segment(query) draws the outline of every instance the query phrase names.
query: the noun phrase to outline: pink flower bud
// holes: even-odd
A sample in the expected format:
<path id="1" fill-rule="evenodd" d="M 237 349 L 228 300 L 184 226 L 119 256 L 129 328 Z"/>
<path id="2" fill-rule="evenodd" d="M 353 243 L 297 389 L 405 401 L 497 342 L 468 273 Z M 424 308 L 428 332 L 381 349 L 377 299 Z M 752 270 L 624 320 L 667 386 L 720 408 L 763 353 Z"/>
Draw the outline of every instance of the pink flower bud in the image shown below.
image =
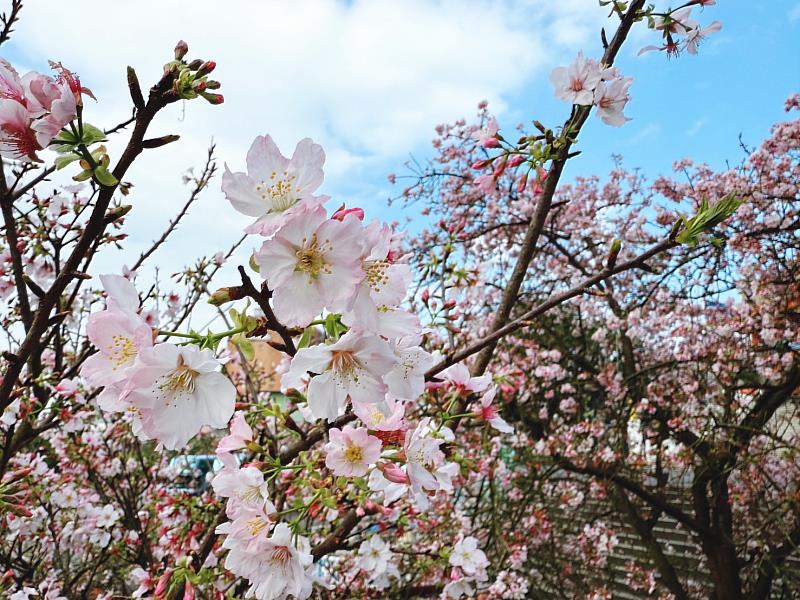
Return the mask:
<path id="1" fill-rule="evenodd" d="M 205 99 L 212 105 L 218 105 L 224 103 L 224 95 L 220 94 L 208 92 L 204 92 L 200 95 Z"/>
<path id="2" fill-rule="evenodd" d="M 517 189 L 518 193 L 522 193 L 526 187 L 527 186 L 528 178 L 528 172 L 525 172 L 520 178 L 518 182 Z"/>
<path id="3" fill-rule="evenodd" d="M 196 76 L 201 77 L 210 73 L 216 68 L 216 61 L 206 61 L 200 65 L 201 66 L 197 69 Z"/>
<path id="4" fill-rule="evenodd" d="M 502 147 L 498 139 L 494 137 L 490 137 L 485 139 L 482 143 L 483 148 L 497 148 Z"/>
<path id="5" fill-rule="evenodd" d="M 187 579 L 184 588 L 184 597 L 183 595 L 184 600 L 195 600 L 195 589 L 192 583 Z"/>
<path id="6" fill-rule="evenodd" d="M 507 167 L 511 168 L 515 168 L 524 162 L 525 158 L 522 154 L 514 154 L 508 161 Z"/>
<path id="7" fill-rule="evenodd" d="M 397 465 L 395 463 L 387 462 L 380 465 L 380 468 L 386 478 L 393 483 L 402 484 L 408 483 L 409 479 L 406 473 Z"/>
<path id="8" fill-rule="evenodd" d="M 344 205 L 332 214 L 331 218 L 336 220 L 343 221 L 346 216 L 352 214 L 356 216 L 359 220 L 363 221 L 365 214 L 363 209 L 359 208 L 354 208 L 346 209 Z"/>
<path id="9" fill-rule="evenodd" d="M 167 590 L 172 574 L 172 570 L 166 570 L 158 580 L 154 593 L 155 597 L 163 597 Z"/>
<path id="10" fill-rule="evenodd" d="M 487 167 L 493 162 L 494 158 L 488 158 L 490 159 L 485 159 L 477 161 L 471 165 L 471 168 L 477 170 L 481 170 Z"/>
<path id="11" fill-rule="evenodd" d="M 174 51 L 175 60 L 181 60 L 188 52 L 188 44 L 184 40 L 180 40 L 176 45 Z"/>

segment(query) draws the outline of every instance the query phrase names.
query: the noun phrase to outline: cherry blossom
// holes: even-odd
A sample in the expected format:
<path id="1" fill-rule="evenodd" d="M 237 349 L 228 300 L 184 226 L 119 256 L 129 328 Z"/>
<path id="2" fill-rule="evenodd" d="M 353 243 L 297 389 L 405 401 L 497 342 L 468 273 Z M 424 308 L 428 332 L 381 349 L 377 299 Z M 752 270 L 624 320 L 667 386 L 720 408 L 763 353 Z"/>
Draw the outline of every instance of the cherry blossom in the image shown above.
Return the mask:
<path id="1" fill-rule="evenodd" d="M 359 258 L 351 250 L 360 247 L 361 225 L 357 218 L 350 216 L 341 221 L 328 219 L 322 207 L 301 210 L 270 239 L 265 241 L 255 257 L 261 273 L 272 290 L 275 314 L 284 323 L 291 326 L 305 326 L 328 305 L 351 298 L 356 291 L 356 287 L 364 277 Z"/>
<path id="2" fill-rule="evenodd" d="M 629 119 L 622 113 L 629 99 L 628 91 L 633 81 L 632 78 L 621 77 L 613 79 L 609 82 L 601 81 L 595 90 L 594 97 L 594 103 L 597 107 L 597 114 L 605 124 L 615 126 L 623 126 Z"/>
<path id="3" fill-rule="evenodd" d="M 360 334 L 356 331 L 350 331 L 332 344 L 322 344 L 299 350 L 292 360 L 289 369 L 281 378 L 284 389 L 291 388 L 300 389 L 304 387 L 309 373 L 317 374 L 308 383 L 308 404 L 315 418 L 324 418 L 332 422 L 341 412 L 348 398 L 360 403 L 375 403 L 384 400 L 387 387 L 382 378 L 393 369 L 397 361 L 387 342 L 377 336 Z"/>
<path id="4" fill-rule="evenodd" d="M 480 401 L 479 410 L 479 414 L 481 419 L 489 423 L 495 429 L 503 433 L 512 433 L 513 429 L 499 414 L 496 406 L 492 405 L 497 391 L 495 387 L 490 387 L 483 395 Z"/>
<path id="5" fill-rule="evenodd" d="M 162 343 L 139 353 L 137 363 L 129 377 L 123 399 L 139 409 L 144 432 L 149 436 L 156 439 L 167 449 L 182 448 L 205 424 L 220 429 L 226 426 L 234 411 L 235 389 L 229 379 L 219 372 L 220 364 L 209 349 L 200 350 L 190 347 L 180 347 L 167 343 Z"/>
<path id="6" fill-rule="evenodd" d="M 381 441 L 376 437 L 369 435 L 366 428 L 354 428 L 347 424 L 342 429 L 332 428 L 329 432 L 329 442 L 325 447 L 326 456 L 325 464 L 336 475 L 360 477 L 366 475 L 369 467 L 377 462 L 381 451 Z"/>
<path id="7" fill-rule="evenodd" d="M 328 197 L 313 195 L 323 180 L 324 150 L 309 138 L 302 139 L 297 145 L 290 160 L 283 156 L 270 135 L 256 137 L 247 153 L 247 173 L 232 172 L 226 167 L 221 188 L 234 208 L 245 215 L 259 218 L 245 231 L 270 237 L 295 215 L 307 209 L 312 209 L 323 203 Z"/>
<path id="8" fill-rule="evenodd" d="M 574 62 L 568 67 L 557 67 L 551 72 L 550 80 L 554 87 L 556 97 L 567 102 L 580 105 L 591 105 L 594 100 L 593 92 L 601 80 L 601 70 L 597 62 L 591 59 L 586 59 L 580 52 Z"/>
<path id="9" fill-rule="evenodd" d="M 469 536 L 463 538 L 455 544 L 449 558 L 449 563 L 454 566 L 460 568 L 466 575 L 474 575 L 479 571 L 486 568 L 489 563 L 484 553 L 478 546 L 478 540 L 473 537 Z"/>

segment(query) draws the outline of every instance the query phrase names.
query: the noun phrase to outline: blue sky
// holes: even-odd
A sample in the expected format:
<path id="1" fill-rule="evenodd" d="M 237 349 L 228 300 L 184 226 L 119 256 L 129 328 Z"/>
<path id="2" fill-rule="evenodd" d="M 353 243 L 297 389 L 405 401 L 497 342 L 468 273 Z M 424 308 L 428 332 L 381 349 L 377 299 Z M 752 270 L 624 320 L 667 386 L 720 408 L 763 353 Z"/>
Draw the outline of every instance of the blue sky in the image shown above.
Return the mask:
<path id="1" fill-rule="evenodd" d="M 135 185 L 127 253 L 106 255 L 99 263 L 105 271 L 118 271 L 155 236 L 187 195 L 179 177 L 185 168 L 202 162 L 210 138 L 217 141 L 219 157 L 235 170 L 243 169 L 246 150 L 256 134 L 271 133 L 288 155 L 298 140 L 308 135 L 323 144 L 328 156 L 324 192 L 334 197 L 332 204 L 364 205 L 370 215 L 392 220 L 406 215 L 384 202 L 394 191 L 385 180 L 387 172 L 401 173 L 409 153 L 422 160 L 430 156 L 435 124 L 475 115 L 477 102 L 488 98 L 504 128 L 536 118 L 553 127 L 562 123 L 570 107 L 554 98 L 548 75 L 553 67 L 569 63 L 581 48 L 590 57 L 600 56 L 599 29 L 606 15 L 594 0 L 336 0 L 242 2 L 222 11 L 217 0 L 141 0 L 127 10 L 124 27 L 108 26 L 108 15 L 90 0 L 29 3 L 12 41 L 1 52 L 21 69 L 47 70 L 47 59 L 61 60 L 79 73 L 101 102 L 87 106 L 87 120 L 107 128 L 130 114 L 123 67 L 135 65 L 144 86 L 155 79 L 178 38 L 189 41 L 191 57 L 214 58 L 227 102 L 217 108 L 198 101 L 168 108 L 155 122 L 152 134 L 180 133 L 182 141 L 144 155 L 128 173 Z M 742 159 L 737 136 L 757 145 L 775 121 L 784 118 L 783 101 L 790 93 L 800 91 L 800 0 L 724 1 L 695 13 L 702 24 L 722 20 L 723 30 L 706 41 L 698 55 L 669 60 L 660 52 L 637 56 L 640 47 L 659 42 L 656 34 L 639 25 L 616 63 L 624 74 L 635 78 L 627 114 L 634 119 L 621 128 L 608 127 L 592 116 L 578 143 L 583 154 L 569 164 L 565 179 L 580 174 L 604 174 L 611 168 L 611 154 L 622 154 L 626 166 L 641 168 L 649 177 L 669 172 L 674 161 L 688 154 L 717 168 Z M 228 208 L 216 181 L 158 261 L 163 270 L 173 273 L 199 253 L 212 254 L 236 239 L 249 220 Z M 87 36 L 63 26 L 77 16 Z M 111 157 L 117 156 L 125 140 L 121 137 L 110 142 Z"/>
<path id="2" fill-rule="evenodd" d="M 727 160 L 734 164 L 744 156 L 739 146 L 739 134 L 747 145 L 757 144 L 767 135 L 772 124 L 788 117 L 783 109 L 784 100 L 791 94 L 800 92 L 800 2 L 781 0 L 749 2 L 722 0 L 718 5 L 706 8 L 700 15 L 703 22 L 716 19 L 723 23 L 723 30 L 706 40 L 697 56 L 686 55 L 667 61 L 663 54 L 649 53 L 639 57 L 632 54 L 638 47 L 628 45 L 618 64 L 625 74 L 635 78 L 627 114 L 634 119 L 618 130 L 612 130 L 595 119 L 585 128 L 581 143 L 584 154 L 575 160 L 567 174 L 603 174 L 611 167 L 610 152 L 621 154 L 627 167 L 640 167 L 648 175 L 667 173 L 675 160 L 688 155 L 715 168 L 724 168 Z M 565 111 L 548 101 L 546 113 L 554 118 Z M 525 91 L 511 102 L 515 106 L 524 106 Z M 529 89 L 530 93 L 546 84 L 541 76 Z"/>

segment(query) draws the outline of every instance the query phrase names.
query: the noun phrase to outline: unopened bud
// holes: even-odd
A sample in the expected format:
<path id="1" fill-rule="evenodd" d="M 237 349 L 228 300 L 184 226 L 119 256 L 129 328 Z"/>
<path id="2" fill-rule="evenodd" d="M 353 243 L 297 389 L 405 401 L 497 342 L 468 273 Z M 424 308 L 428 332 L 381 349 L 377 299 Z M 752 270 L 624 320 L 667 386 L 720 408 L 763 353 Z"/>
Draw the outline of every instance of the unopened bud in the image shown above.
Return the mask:
<path id="1" fill-rule="evenodd" d="M 26 518 L 32 516 L 32 512 L 28 509 L 18 504 L 11 503 L 4 506 L 8 511 L 17 516 Z"/>
<path id="2" fill-rule="evenodd" d="M 203 61 L 199 59 L 196 59 L 192 61 L 187 65 L 188 69 L 194 71 L 198 69 L 202 66 L 204 61 Z"/>
<path id="3" fill-rule="evenodd" d="M 214 80 L 208 80 L 206 83 L 206 88 L 210 90 L 215 90 L 220 88 L 222 84 L 218 81 Z"/>
<path id="4" fill-rule="evenodd" d="M 172 574 L 172 570 L 166 570 L 158 580 L 154 593 L 155 597 L 163 597 L 167 591 L 168 587 Z"/>
<path id="5" fill-rule="evenodd" d="M 260 268 L 255 258 L 255 254 L 251 254 L 248 263 L 252 270 L 257 273 L 260 273 Z"/>
<path id="6" fill-rule="evenodd" d="M 207 92 L 204 92 L 200 95 L 213 105 L 218 105 L 224 103 L 224 98 L 222 94 L 219 94 Z"/>
<path id="7" fill-rule="evenodd" d="M 180 40 L 176 45 L 174 49 L 174 54 L 175 60 L 181 60 L 188 52 L 188 44 L 184 40 Z"/>
<path id="8" fill-rule="evenodd" d="M 184 588 L 184 597 L 183 595 L 184 600 L 195 600 L 195 589 L 192 583 L 187 579 Z"/>
<path id="9" fill-rule="evenodd" d="M 505 170 L 507 166 L 508 160 L 508 155 L 504 155 L 496 166 L 494 170 L 492 175 L 494 179 L 498 179 L 502 175 Z"/>
<path id="10" fill-rule="evenodd" d="M 196 76 L 199 77 L 209 74 L 216 68 L 216 61 L 207 61 L 203 63 L 197 70 Z"/>
<path id="11" fill-rule="evenodd" d="M 335 220 L 343 221 L 345 217 L 352 214 L 356 216 L 359 220 L 363 221 L 365 214 L 363 209 L 359 208 L 354 208 L 346 209 L 343 204 L 338 210 L 334 212 L 330 219 L 337 219 Z"/>
<path id="12" fill-rule="evenodd" d="M 525 158 L 523 154 L 514 154 L 508 161 L 507 168 L 515 168 L 524 162 Z"/>
<path id="13" fill-rule="evenodd" d="M 408 475 L 397 465 L 394 463 L 388 462 L 383 464 L 379 467 L 388 481 L 399 484 L 406 484 L 409 480 Z"/>
<path id="14" fill-rule="evenodd" d="M 606 267 L 609 269 L 613 269 L 616 263 L 617 258 L 621 249 L 622 242 L 618 239 L 614 239 L 612 243 L 606 263 Z"/>
<path id="15" fill-rule="evenodd" d="M 8 478 L 2 483 L 5 485 L 10 485 L 15 483 L 22 479 L 31 473 L 33 469 L 29 467 L 25 467 L 12 472 L 7 475 Z"/>
<path id="16" fill-rule="evenodd" d="M 522 193 L 525 189 L 527 185 L 529 173 L 527 170 L 520 178 L 518 182 L 517 189 L 517 193 Z"/>
<path id="17" fill-rule="evenodd" d="M 485 159 L 477 161 L 471 165 L 471 168 L 475 170 L 481 170 L 489 166 L 493 162 L 494 158 L 488 158 L 490 159 Z"/>
<path id="18" fill-rule="evenodd" d="M 190 85 L 192 85 L 192 89 L 197 92 L 200 93 L 205 91 L 207 87 L 207 83 L 205 81 L 201 80 L 196 80 Z"/>

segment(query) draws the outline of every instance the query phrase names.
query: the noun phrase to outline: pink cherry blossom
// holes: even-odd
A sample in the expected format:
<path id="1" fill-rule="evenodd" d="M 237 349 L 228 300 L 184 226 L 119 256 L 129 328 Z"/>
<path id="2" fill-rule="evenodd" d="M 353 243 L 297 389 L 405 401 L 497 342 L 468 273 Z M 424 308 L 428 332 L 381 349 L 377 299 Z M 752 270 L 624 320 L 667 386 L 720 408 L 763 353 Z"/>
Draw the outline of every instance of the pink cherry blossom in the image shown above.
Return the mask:
<path id="1" fill-rule="evenodd" d="M 107 297 L 107 309 L 93 314 L 89 317 L 86 328 L 88 338 L 98 351 L 88 358 L 81 367 L 81 375 L 92 386 L 108 386 L 125 380 L 140 351 L 152 347 L 153 341 L 151 328 L 139 314 L 139 298 L 135 288 L 127 279 L 116 275 L 100 275 Z"/>
<path id="2" fill-rule="evenodd" d="M 305 570 L 313 563 L 307 539 L 302 536 L 295 536 L 290 528 L 284 523 L 279 523 L 274 529 L 272 536 L 267 537 L 258 532 L 254 540 L 245 542 L 238 536 L 230 533 L 223 543 L 223 547 L 229 550 L 225 563 L 226 568 L 237 575 L 248 578 L 251 583 L 247 596 L 254 595 L 257 600 L 272 600 L 291 596 L 299 600 L 307 598 L 311 592 L 310 579 Z M 228 522 L 216 528 L 219 533 L 228 533 L 232 530 Z"/>
<path id="3" fill-rule="evenodd" d="M 585 58 L 581 52 L 569 67 L 558 67 L 551 72 L 550 79 L 555 89 L 556 98 L 578 105 L 591 105 L 593 101 L 593 91 L 601 81 L 601 73 L 599 64 L 595 60 Z"/>
<path id="4" fill-rule="evenodd" d="M 480 402 L 480 406 L 478 414 L 481 419 L 489 423 L 495 429 L 503 433 L 512 433 L 513 429 L 499 414 L 497 407 L 493 405 L 493 401 L 496 394 L 496 388 L 493 386 L 483 395 Z"/>
<path id="5" fill-rule="evenodd" d="M 217 428 L 225 427 L 233 414 L 236 391 L 230 380 L 218 370 L 220 365 L 209 349 L 199 350 L 191 346 L 179 347 L 166 342 L 139 352 L 137 364 L 128 380 L 124 399 L 140 409 L 143 429 L 148 436 L 157 439 L 166 449 L 176 449 L 182 447 L 205 425 Z"/>
<path id="6" fill-rule="evenodd" d="M 274 310 L 279 320 L 290 326 L 305 326 L 327 306 L 348 299 L 356 292 L 356 287 L 364 277 L 358 254 L 352 250 L 360 247 L 361 222 L 351 215 L 342 221 L 327 219 L 323 207 L 299 211 L 270 239 L 265 241 L 254 257 L 273 294 Z"/>
<path id="7" fill-rule="evenodd" d="M 229 498 L 226 508 L 228 517 L 234 519 L 246 512 L 261 511 L 267 515 L 275 513 L 275 508 L 269 500 L 269 490 L 263 474 L 259 469 L 248 465 L 242 468 L 226 466 L 217 473 L 212 481 L 212 485 L 216 494 L 222 497 Z"/>
<path id="8" fill-rule="evenodd" d="M 329 442 L 325 447 L 326 457 L 325 462 L 327 467 L 331 469 L 334 475 L 348 477 L 353 476 L 360 477 L 366 475 L 369 467 L 377 462 L 381 451 L 381 441 L 376 437 L 369 435 L 366 428 L 355 428 L 347 424 L 342 429 L 332 428 L 329 432 Z"/>
<path id="9" fill-rule="evenodd" d="M 609 82 L 601 81 L 595 90 L 594 103 L 597 107 L 597 114 L 605 124 L 615 126 L 620 126 L 629 120 L 623 113 L 625 106 L 629 99 L 628 89 L 634 80 L 631 78 L 616 78 Z"/>
<path id="10" fill-rule="evenodd" d="M 353 411 L 365 424 L 369 429 L 377 431 L 395 431 L 404 427 L 404 420 L 405 410 L 404 403 L 395 399 L 391 395 L 387 395 L 384 401 L 376 402 L 353 402 Z"/>
<path id="11" fill-rule="evenodd" d="M 325 418 L 331 421 L 337 417 L 343 409 L 348 398 L 360 403 L 381 402 L 384 398 L 387 387 L 382 379 L 395 365 L 397 361 L 387 342 L 378 336 L 366 335 L 351 330 L 333 344 L 322 344 L 299 350 L 293 358 L 288 372 L 282 376 L 283 389 L 291 388 L 302 389 L 309 373 L 316 374 L 308 384 L 308 404 L 315 418 Z"/>
<path id="12" fill-rule="evenodd" d="M 216 452 L 218 455 L 230 453 L 245 448 L 249 442 L 253 440 L 253 431 L 246 421 L 244 412 L 238 410 L 234 415 L 230 425 L 230 433 L 221 439 L 217 445 Z"/>
<path id="13" fill-rule="evenodd" d="M 499 127 L 496 119 L 493 116 L 483 127 L 475 131 L 472 136 L 481 147 L 488 148 L 496 148 L 500 146 L 500 143 L 497 136 Z"/>
<path id="14" fill-rule="evenodd" d="M 491 383 L 491 376 L 485 375 L 474 377 L 471 376 L 468 368 L 462 363 L 458 363 L 446 369 L 439 376 L 448 382 L 461 394 L 468 395 L 472 393 L 479 393 L 484 391 Z"/>
<path id="15" fill-rule="evenodd" d="M 343 314 L 343 322 L 367 331 L 376 332 L 380 322 L 380 313 L 398 305 L 404 300 L 412 278 L 410 269 L 408 264 L 391 260 L 393 235 L 392 227 L 374 220 L 362 229 L 363 249 L 361 257 L 361 268 L 363 276 L 359 285 L 352 296 L 332 307 L 332 309 Z"/>
<path id="16" fill-rule="evenodd" d="M 291 158 L 284 158 L 271 136 L 256 136 L 247 155 L 247 173 L 232 172 L 226 167 L 222 182 L 223 192 L 236 210 L 248 216 L 257 217 L 257 221 L 246 229 L 247 232 L 270 236 L 299 211 L 320 206 L 328 197 L 312 195 L 322 183 L 324 176 L 322 167 L 325 160 L 324 150 L 309 138 L 305 138 L 298 143 Z"/>

